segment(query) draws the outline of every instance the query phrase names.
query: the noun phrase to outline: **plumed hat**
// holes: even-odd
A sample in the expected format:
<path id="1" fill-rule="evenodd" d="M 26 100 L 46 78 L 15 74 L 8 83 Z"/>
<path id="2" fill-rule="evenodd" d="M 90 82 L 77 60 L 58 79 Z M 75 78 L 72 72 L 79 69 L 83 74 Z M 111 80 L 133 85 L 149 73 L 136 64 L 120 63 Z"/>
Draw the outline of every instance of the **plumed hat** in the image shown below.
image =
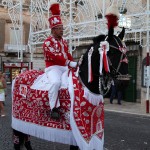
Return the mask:
<path id="1" fill-rule="evenodd" d="M 108 29 L 113 28 L 117 26 L 118 26 L 119 14 L 118 8 L 116 4 L 115 3 L 111 5 L 106 11 L 106 15 L 105 16 L 107 20 Z"/>
<path id="2" fill-rule="evenodd" d="M 54 26 L 55 27 L 59 25 L 62 25 L 62 23 L 60 15 L 60 7 L 59 3 L 54 0 L 51 0 L 50 3 L 49 11 L 51 12 L 51 16 L 48 21 L 49 21 L 50 26 L 51 30 Z"/>

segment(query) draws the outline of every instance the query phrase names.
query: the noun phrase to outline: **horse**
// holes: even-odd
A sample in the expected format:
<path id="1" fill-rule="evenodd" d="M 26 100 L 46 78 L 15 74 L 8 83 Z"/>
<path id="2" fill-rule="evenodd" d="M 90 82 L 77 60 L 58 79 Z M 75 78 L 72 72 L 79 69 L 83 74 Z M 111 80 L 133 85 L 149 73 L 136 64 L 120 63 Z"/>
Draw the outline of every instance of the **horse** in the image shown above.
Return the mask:
<path id="1" fill-rule="evenodd" d="M 48 97 L 48 91 L 36 90 L 31 88 L 34 82 L 38 77 L 43 75 L 44 71 L 30 70 L 25 72 L 16 77 L 13 82 L 12 91 L 12 128 L 17 131 L 50 141 L 62 143 L 72 145 L 70 149 L 75 148 L 76 145 L 82 150 L 89 150 L 94 149 L 96 150 L 103 149 L 104 141 L 104 101 L 103 96 L 108 92 L 110 88 L 110 84 L 112 80 L 117 81 L 119 87 L 120 86 L 127 87 L 128 78 L 128 65 L 126 53 L 126 48 L 122 40 L 125 33 L 124 27 L 118 36 L 114 35 L 114 30 L 112 29 L 109 30 L 108 35 L 100 35 L 94 38 L 92 43 L 87 50 L 84 55 L 80 58 L 79 62 L 79 66 L 77 70 L 69 70 L 68 75 L 68 84 L 70 85 L 65 88 L 60 88 L 59 93 L 59 98 L 61 106 L 60 110 L 61 120 L 56 120 L 52 119 L 50 115 L 50 107 Z"/>
<path id="2" fill-rule="evenodd" d="M 130 76 L 128 73 L 128 59 L 126 54 L 127 50 L 127 49 L 124 42 L 122 41 L 125 33 L 125 29 L 123 26 L 122 30 L 118 36 L 113 35 L 114 33 L 114 29 L 112 28 L 111 27 L 107 35 L 100 35 L 94 38 L 93 40 L 93 44 L 89 46 L 88 50 L 87 50 L 82 59 L 84 59 L 83 62 L 80 67 L 80 76 L 82 81 L 87 88 L 92 92 L 98 94 L 106 95 L 109 92 L 111 83 L 109 82 L 113 79 L 115 83 L 118 88 L 124 88 L 128 86 L 128 82 L 130 78 Z M 109 50 L 107 54 L 108 58 L 109 68 L 110 66 L 110 71 L 111 72 L 107 73 L 103 70 L 103 72 L 101 75 L 99 71 L 100 61 L 99 49 L 101 40 L 102 41 L 107 41 L 109 44 L 110 49 Z M 93 80 L 90 84 L 88 81 L 88 77 L 87 75 L 89 71 L 87 65 L 88 67 L 88 53 L 92 46 L 94 49 L 92 56 L 91 62 L 93 73 Z"/>

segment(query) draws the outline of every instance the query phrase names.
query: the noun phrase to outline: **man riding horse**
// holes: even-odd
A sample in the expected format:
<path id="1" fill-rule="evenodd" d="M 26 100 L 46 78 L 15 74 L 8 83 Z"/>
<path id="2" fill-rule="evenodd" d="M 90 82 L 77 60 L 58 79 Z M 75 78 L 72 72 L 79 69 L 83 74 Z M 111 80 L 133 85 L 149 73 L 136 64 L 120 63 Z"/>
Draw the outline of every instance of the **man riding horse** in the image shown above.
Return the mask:
<path id="1" fill-rule="evenodd" d="M 63 39 L 63 26 L 60 15 L 60 7 L 58 2 L 52 2 L 50 7 L 49 9 L 52 15 L 49 19 L 50 29 L 51 27 L 51 33 L 52 35 L 45 40 L 43 46 L 45 62 L 46 67 L 45 71 L 47 75 L 49 82 L 48 92 L 49 102 L 51 109 L 51 117 L 54 119 L 58 119 L 60 118 L 59 111 L 60 104 L 58 94 L 58 92 L 60 88 L 62 80 L 65 74 L 67 73 L 68 67 L 75 68 L 77 67 L 77 62 L 74 62 L 72 57 L 68 50 L 68 45 L 66 41 L 66 40 Z M 38 84 L 34 84 L 34 87 L 37 88 Z"/>

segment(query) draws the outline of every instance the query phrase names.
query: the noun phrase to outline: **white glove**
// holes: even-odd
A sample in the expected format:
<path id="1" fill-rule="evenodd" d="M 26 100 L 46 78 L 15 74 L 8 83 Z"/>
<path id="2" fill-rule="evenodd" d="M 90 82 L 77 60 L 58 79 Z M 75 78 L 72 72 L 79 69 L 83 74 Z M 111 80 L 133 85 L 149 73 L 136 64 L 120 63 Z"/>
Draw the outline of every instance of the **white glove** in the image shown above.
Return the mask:
<path id="1" fill-rule="evenodd" d="M 72 60 L 69 64 L 70 67 L 75 68 L 77 67 L 77 62 L 74 62 Z"/>

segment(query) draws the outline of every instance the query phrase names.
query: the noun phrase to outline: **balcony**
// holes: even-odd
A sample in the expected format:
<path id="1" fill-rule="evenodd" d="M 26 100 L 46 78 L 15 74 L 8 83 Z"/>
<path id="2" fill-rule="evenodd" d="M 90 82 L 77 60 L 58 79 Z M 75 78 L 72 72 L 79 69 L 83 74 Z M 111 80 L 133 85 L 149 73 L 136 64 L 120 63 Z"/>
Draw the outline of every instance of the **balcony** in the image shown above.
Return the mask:
<path id="1" fill-rule="evenodd" d="M 14 53 L 18 52 L 18 50 L 23 50 L 23 52 L 28 52 L 29 50 L 28 45 L 15 45 L 9 44 L 5 44 L 4 47 L 4 52 L 11 53 L 15 52 Z"/>

